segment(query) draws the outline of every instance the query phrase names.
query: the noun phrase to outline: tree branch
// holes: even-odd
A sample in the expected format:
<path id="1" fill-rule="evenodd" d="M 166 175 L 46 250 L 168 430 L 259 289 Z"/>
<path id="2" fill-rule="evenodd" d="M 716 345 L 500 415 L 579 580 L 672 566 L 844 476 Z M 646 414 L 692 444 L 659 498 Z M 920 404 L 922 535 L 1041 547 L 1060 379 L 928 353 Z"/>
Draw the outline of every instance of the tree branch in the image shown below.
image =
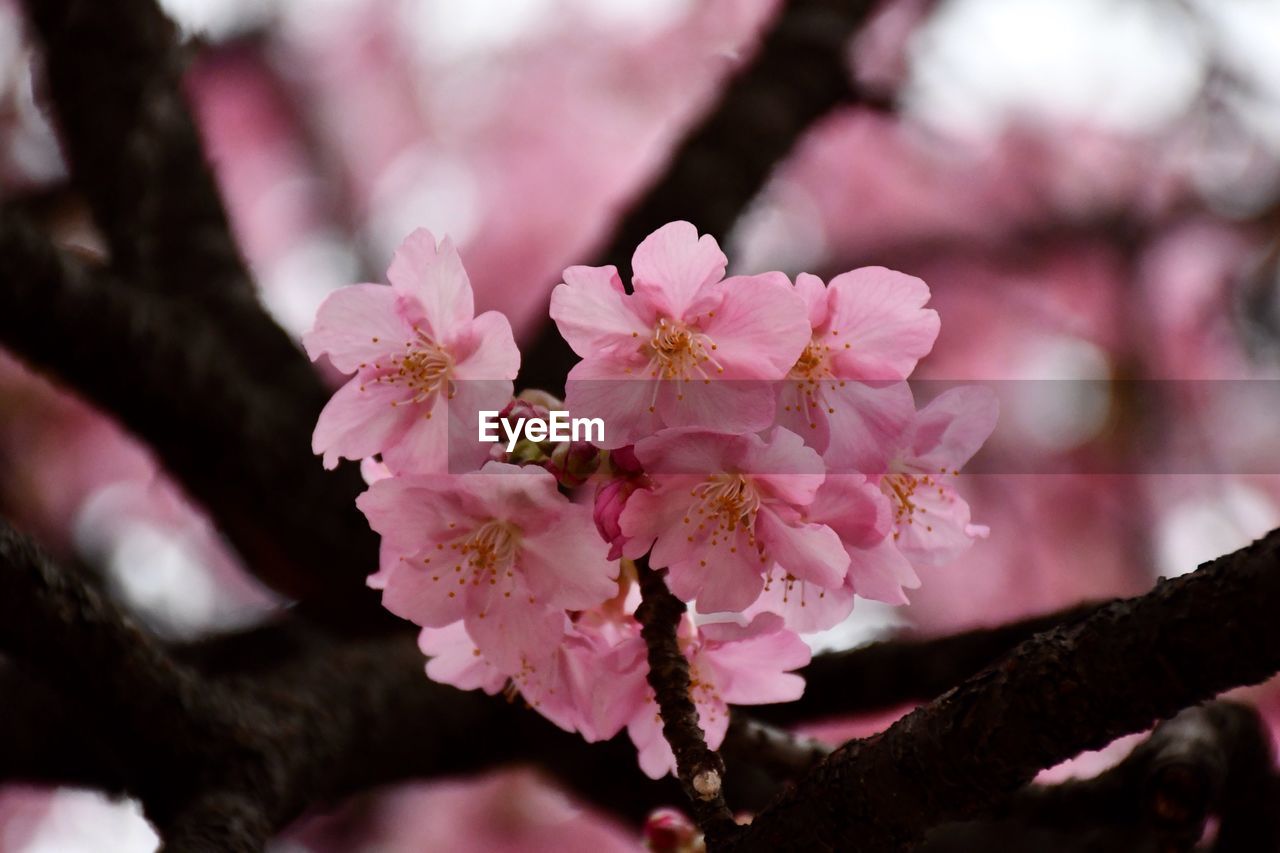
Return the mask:
<path id="1" fill-rule="evenodd" d="M 362 484 L 352 465 L 335 474 L 322 475 L 309 451 L 311 429 L 330 394 L 297 346 L 261 307 L 231 230 L 182 90 L 183 58 L 174 27 L 153 0 L 26 0 L 26 14 L 42 42 L 49 89 L 75 185 L 84 193 L 111 250 L 115 297 L 74 293 L 80 312 L 110 300 L 118 325 L 56 311 L 48 344 L 63 348 L 61 364 L 19 333 L 0 338 L 24 356 L 51 369 L 154 446 L 169 469 L 211 513 L 255 573 L 318 618 L 347 630 L 390 627 L 372 595 L 352 595 L 376 560 L 375 540 L 351 505 Z M 131 377 L 105 375 L 125 355 L 172 357 L 182 348 L 173 368 L 131 359 L 155 372 L 142 395 L 127 388 Z M 41 329 L 39 309 L 54 297 L 68 298 L 65 287 L 47 297 L 17 303 L 30 311 L 13 315 L 12 323 Z M 49 285 L 66 276 L 45 246 L 18 262 L 34 263 Z M 16 240 L 30 254 L 34 245 L 30 231 Z M 15 250 L 12 221 L 8 221 L 5 249 Z M 93 364 L 65 364 L 80 355 L 99 361 Z M 118 353 L 121 343 L 145 352 Z M 245 475 L 230 483 L 230 469 Z"/>
<path id="2" fill-rule="evenodd" d="M 1058 611 L 988 628 L 982 628 L 936 638 L 899 637 L 848 650 L 817 655 L 800 673 L 806 678 L 805 694 L 795 702 L 764 706 L 752 710 L 753 717 L 783 725 L 885 709 L 934 698 L 1012 650 L 1017 645 L 1039 633 L 1081 620 L 1103 606 L 1098 603 L 1083 603 Z"/>
<path id="3" fill-rule="evenodd" d="M 725 765 L 719 754 L 707 746 L 691 691 L 689 663 L 679 645 L 678 632 L 687 607 L 666 588 L 664 570 L 652 570 L 642 558 L 635 563 L 642 600 L 636 614 L 647 649 L 649 670 L 647 680 L 654 693 L 663 724 L 663 733 L 675 756 L 678 774 L 693 809 L 695 819 L 710 841 L 717 842 L 730 836 L 736 827 L 724 798 Z"/>
<path id="4" fill-rule="evenodd" d="M 274 391 L 253 381 L 237 363 L 225 357 L 227 344 L 220 331 L 201 325 L 186 326 L 176 319 L 169 306 L 55 250 L 44 236 L 12 211 L 0 210 L 0 342 L 32 365 L 53 374 L 115 417 L 154 449 L 164 466 L 207 508 L 254 573 L 283 594 L 304 601 L 303 611 L 343 627 L 397 626 L 362 585 L 363 576 L 376 562 L 376 539 L 353 504 L 363 484 L 353 466 L 335 476 L 325 473 L 309 450 L 310 414 L 283 405 Z"/>
<path id="5" fill-rule="evenodd" d="M 1024 788 L 977 821 L 940 826 L 930 833 L 919 853 L 947 853 L 985 849 L 1046 853 L 1087 849 L 1101 853 L 1160 853 L 1192 850 L 1203 835 L 1208 817 L 1216 814 L 1220 821 L 1214 850 L 1220 852 L 1247 831 L 1251 850 L 1274 850 L 1277 846 L 1276 821 L 1266 813 L 1275 806 L 1270 735 L 1255 709 L 1229 702 L 1213 702 L 1187 709 L 1159 727 L 1116 766 L 1091 779 L 1069 781 L 1055 786 L 1032 785 Z"/>
<path id="6" fill-rule="evenodd" d="M 665 173 L 634 203 L 616 227 L 608 246 L 600 253 L 598 263 L 628 270 L 632 252 L 643 238 L 666 222 L 683 219 L 693 222 L 701 231 L 723 239 L 744 209 L 765 184 L 775 164 L 786 155 L 810 124 L 839 104 L 857 99 L 847 64 L 847 42 L 869 16 L 874 4 L 871 0 L 791 0 L 784 5 L 752 58 L 727 84 L 716 106 L 688 132 L 672 154 Z M 524 386 L 561 391 L 575 356 L 550 322 L 525 357 L 521 380 Z"/>
<path id="7" fill-rule="evenodd" d="M 1162 583 L 1146 595 L 1105 605 L 1087 619 L 1032 637 L 999 662 L 875 736 L 843 745 L 758 818 L 733 846 L 735 850 L 823 849 L 846 846 L 868 851 L 902 850 L 939 822 L 968 819 L 1028 782 L 1039 770 L 1129 733 L 1230 687 L 1259 682 L 1280 669 L 1280 623 L 1273 617 L 1280 600 L 1280 530 L 1246 548 L 1206 564 L 1194 573 Z"/>

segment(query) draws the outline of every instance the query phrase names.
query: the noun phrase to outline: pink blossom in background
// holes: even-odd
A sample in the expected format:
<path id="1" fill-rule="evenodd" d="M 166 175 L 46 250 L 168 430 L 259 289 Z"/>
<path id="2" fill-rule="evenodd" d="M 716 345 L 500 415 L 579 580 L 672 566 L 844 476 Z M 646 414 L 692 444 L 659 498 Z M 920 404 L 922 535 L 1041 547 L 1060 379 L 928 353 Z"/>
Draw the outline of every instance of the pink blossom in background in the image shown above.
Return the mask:
<path id="1" fill-rule="evenodd" d="M 654 486 L 632 494 L 620 519 L 622 533 L 630 539 L 623 553 L 636 558 L 651 549 L 650 565 L 669 568 L 668 585 L 683 600 L 696 600 L 701 612 L 742 611 L 760 595 L 766 574 L 775 563 L 790 574 L 830 589 L 842 585 L 850 561 L 835 532 L 827 526 L 805 522 L 802 509 L 811 503 L 825 476 L 821 458 L 795 434 L 778 427 L 765 438 L 754 435 L 732 436 L 691 429 L 667 430 L 636 444 L 635 452 Z"/>
<path id="2" fill-rule="evenodd" d="M 517 769 L 496 772 L 474 779 L 408 784 L 353 800 L 330 812 L 313 813 L 292 830 L 290 841 L 309 853 L 350 853 L 354 850 L 376 850 L 380 853 L 421 853 L 426 850 L 447 850 L 453 853 L 641 853 L 640 833 L 576 803 L 533 770 Z"/>
<path id="3" fill-rule="evenodd" d="M 500 408 L 509 400 L 520 357 L 506 318 L 494 311 L 475 316 L 472 289 L 455 248 L 447 239 L 438 246 L 430 232 L 420 229 L 410 234 L 397 252 L 387 273 L 391 285 L 359 284 L 337 290 L 320 306 L 313 329 L 303 339 L 313 360 L 326 353 L 338 371 L 357 374 L 338 391 L 320 415 L 313 439 L 313 450 L 324 455 L 325 467 L 335 467 L 339 458 L 360 459 L 379 454 L 393 472 L 444 471 L 450 462 L 477 467 L 489 450 L 474 440 L 477 411 Z"/>
<path id="4" fill-rule="evenodd" d="M 615 594 L 617 566 L 606 561 L 607 546 L 597 535 L 589 507 L 571 502 L 557 491 L 555 478 L 543 469 L 490 462 L 480 471 L 453 477 L 404 476 L 377 481 L 356 502 L 382 538 L 381 570 L 369 578 L 370 585 L 383 591 L 383 604 L 394 613 L 425 627 L 442 627 L 464 619 L 468 633 L 489 660 L 509 676 L 519 671 L 524 661 L 557 644 L 564 632 L 564 609 L 584 609 L 603 602 Z"/>
<path id="5" fill-rule="evenodd" d="M 723 279 L 727 260 L 712 236 L 699 237 L 693 224 L 678 221 L 659 228 L 638 246 L 632 260 L 634 293 L 626 294 L 614 267 L 571 267 L 565 271 L 565 281 L 552 292 L 551 315 L 567 342 L 584 359 L 569 372 L 566 401 L 570 410 L 585 417 L 602 417 L 608 425 L 603 446 L 612 448 L 631 444 L 663 427 L 702 427 L 727 432 L 747 432 L 766 428 L 774 418 L 774 390 L 768 383 L 782 378 L 799 357 L 809 336 L 803 305 L 781 273 Z"/>

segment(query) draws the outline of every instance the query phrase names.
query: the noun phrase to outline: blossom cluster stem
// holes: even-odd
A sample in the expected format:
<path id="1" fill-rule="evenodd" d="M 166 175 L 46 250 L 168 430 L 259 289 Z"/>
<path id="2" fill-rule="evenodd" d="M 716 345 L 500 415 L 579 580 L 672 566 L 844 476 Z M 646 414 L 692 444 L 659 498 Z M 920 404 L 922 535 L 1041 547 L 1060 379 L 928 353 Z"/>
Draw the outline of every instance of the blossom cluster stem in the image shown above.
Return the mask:
<path id="1" fill-rule="evenodd" d="M 691 686 L 688 661 L 679 647 L 678 630 L 687 606 L 669 591 L 665 582 L 665 570 L 653 570 L 643 558 L 635 563 L 642 600 L 636 614 L 646 646 L 649 666 L 648 681 L 654 692 L 663 723 L 663 732 L 676 758 L 678 775 L 690 800 L 695 818 L 711 843 L 730 837 L 736 827 L 723 794 L 725 766 L 720 754 L 708 747 L 699 722 L 697 709 L 690 694 Z"/>

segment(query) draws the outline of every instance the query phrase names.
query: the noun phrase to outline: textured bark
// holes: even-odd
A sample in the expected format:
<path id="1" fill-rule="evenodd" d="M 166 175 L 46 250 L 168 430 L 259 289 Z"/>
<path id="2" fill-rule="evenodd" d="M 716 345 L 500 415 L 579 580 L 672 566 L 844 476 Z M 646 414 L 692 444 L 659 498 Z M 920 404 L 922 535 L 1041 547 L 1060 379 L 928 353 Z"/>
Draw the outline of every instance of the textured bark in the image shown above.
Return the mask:
<path id="1" fill-rule="evenodd" d="M 631 205 L 614 230 L 609 243 L 598 255 L 598 264 L 617 266 L 627 284 L 631 254 L 643 238 L 666 222 L 684 219 L 693 222 L 702 231 L 723 240 L 748 204 L 764 186 L 775 166 L 814 122 L 839 104 L 855 102 L 859 97 L 852 84 L 846 53 L 849 39 L 866 20 L 875 4 L 869 0 L 795 0 L 785 3 L 750 61 L 733 77 L 714 106 L 687 134 L 671 155 L 665 172 Z M 526 356 L 520 381 L 526 386 L 562 391 L 567 371 L 577 359 L 550 322 Z"/>
<path id="2" fill-rule="evenodd" d="M 963 853 L 997 848 L 1008 853 L 1050 853 L 1085 850 L 1102 853 L 1190 853 L 1204 833 L 1209 816 L 1219 818 L 1213 853 L 1235 850 L 1273 851 L 1280 848 L 1276 817 L 1272 809 L 1275 782 L 1270 734 L 1255 709 L 1228 702 L 1214 702 L 1188 709 L 1161 726 L 1118 765 L 1094 778 L 1069 781 L 1054 787 L 1030 785 L 987 813 L 982 820 L 942 826 L 930 833 L 918 853 Z"/>
<path id="3" fill-rule="evenodd" d="M 91 312 L 109 297 L 59 288 L 48 294 L 19 294 L 10 323 L 27 328 L 0 338 L 0 342 L 58 375 L 124 422 L 156 451 L 197 500 L 205 504 L 255 573 L 317 617 L 349 629 L 382 629 L 391 623 L 379 614 L 374 596 L 355 593 L 376 558 L 375 541 L 350 503 L 362 484 L 353 469 L 325 477 L 308 451 L 311 428 L 329 393 L 295 343 L 258 305 L 255 287 L 239 253 L 182 90 L 183 58 L 174 27 L 153 0 L 28 0 L 24 4 L 32 30 L 43 44 L 47 87 L 74 184 L 85 196 L 110 249 L 114 291 L 133 300 L 114 304 L 116 324 L 107 327 Z M 153 372 L 154 385 L 128 388 L 139 363 Z M 30 270 L 19 266 L 5 280 L 35 286 Z M 245 468 L 246 490 L 227 482 L 226 471 Z M 45 254 L 38 262 L 49 286 L 57 265 Z M 334 521 L 332 532 L 312 523 L 318 509 Z M 34 349 L 60 348 L 55 365 Z M 63 311 L 44 314 L 51 301 Z M 189 351 L 175 362 L 173 350 Z M 243 457 L 249 445 L 257 458 Z"/>
<path id="4" fill-rule="evenodd" d="M 1085 603 L 1059 611 L 987 628 L 982 628 L 934 638 L 897 637 L 848 650 L 817 655 L 800 673 L 807 679 L 804 695 L 795 702 L 754 708 L 753 716 L 773 723 L 788 724 L 887 709 L 934 698 L 1002 656 L 1035 634 L 1078 621 L 1096 611 L 1102 604 Z"/>
<path id="5" fill-rule="evenodd" d="M 168 305 L 124 284 L 118 277 L 57 252 L 42 235 L 15 213 L 0 208 L 0 343 L 40 370 L 52 374 L 114 417 L 155 451 L 166 468 L 209 511 L 250 568 L 260 578 L 285 595 L 302 600 L 304 612 L 345 628 L 396 625 L 364 586 L 363 577 L 376 566 L 376 539 L 353 504 L 363 484 L 355 468 L 327 474 L 309 450 L 313 411 L 296 409 L 226 353 L 233 347 L 216 327 L 184 324 Z"/>
<path id="6" fill-rule="evenodd" d="M 296 623 L 169 650 L 147 635 L 84 577 L 59 568 L 16 531 L 0 522 L 0 646 L 13 660 L 0 674 L 6 737 L 0 739 L 0 777 L 7 781 L 76 784 L 135 795 L 172 849 L 255 849 L 309 807 L 403 779 L 473 772 L 510 763 L 534 763 L 578 795 L 638 822 L 651 808 L 680 796 L 672 782 L 648 780 L 636 767 L 634 750 L 625 737 L 595 746 L 561 730 L 522 705 L 433 683 L 424 676 L 422 657 L 411 637 L 400 636 L 336 641 Z M 245 652 L 256 647 L 266 650 L 253 661 Z"/>
<path id="7" fill-rule="evenodd" d="M 1229 688 L 1261 681 L 1280 670 L 1280 621 L 1274 617 L 1280 602 L 1280 530 L 1248 547 L 1208 563 L 1189 575 L 1163 582 L 1147 595 L 1106 605 L 1087 618 L 1033 637 L 997 663 L 874 737 L 845 744 L 756 819 L 734 850 L 801 850 L 853 848 L 863 851 L 903 851 L 934 824 L 969 818 L 1029 782 L 1039 770 L 1134 731 Z"/>

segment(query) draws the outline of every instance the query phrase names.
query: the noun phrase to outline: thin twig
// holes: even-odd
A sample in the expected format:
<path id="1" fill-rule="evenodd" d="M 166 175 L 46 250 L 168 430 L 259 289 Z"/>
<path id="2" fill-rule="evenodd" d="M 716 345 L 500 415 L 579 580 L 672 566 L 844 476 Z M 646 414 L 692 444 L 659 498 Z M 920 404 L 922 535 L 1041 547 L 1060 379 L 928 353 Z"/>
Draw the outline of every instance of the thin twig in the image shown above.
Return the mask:
<path id="1" fill-rule="evenodd" d="M 679 645 L 678 631 L 687 607 L 667 589 L 664 578 L 666 570 L 653 570 L 641 559 L 636 565 L 642 600 L 636 614 L 647 649 L 649 669 L 647 679 L 654 693 L 663 724 L 663 733 L 675 756 L 678 775 L 690 800 L 695 818 L 709 840 L 716 843 L 730 837 L 736 827 L 724 797 L 725 765 L 718 753 L 708 747 L 691 694 L 689 663 Z"/>

